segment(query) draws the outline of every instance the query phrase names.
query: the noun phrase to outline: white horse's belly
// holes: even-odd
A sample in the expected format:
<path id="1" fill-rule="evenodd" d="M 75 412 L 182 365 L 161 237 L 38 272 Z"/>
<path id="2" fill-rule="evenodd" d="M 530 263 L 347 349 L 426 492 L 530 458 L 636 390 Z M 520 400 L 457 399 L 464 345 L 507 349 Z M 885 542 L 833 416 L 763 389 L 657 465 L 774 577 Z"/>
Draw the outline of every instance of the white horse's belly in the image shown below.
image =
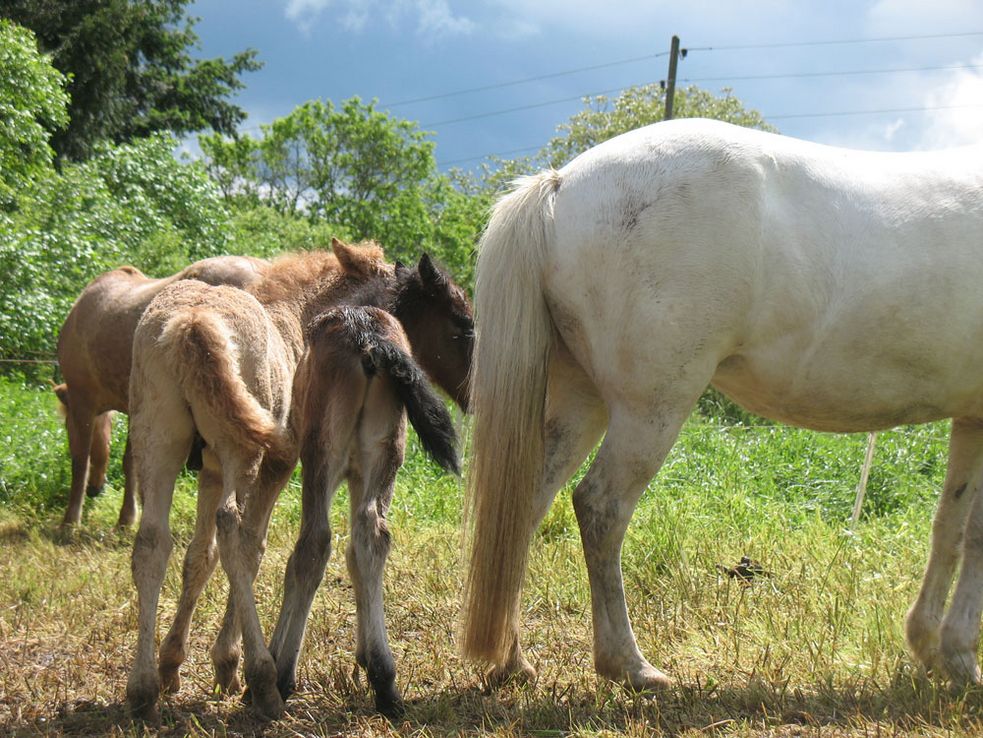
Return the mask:
<path id="1" fill-rule="evenodd" d="M 751 351 L 729 357 L 719 365 L 711 383 L 723 393 L 753 413 L 781 422 L 822 431 L 847 432 L 869 431 L 953 417 L 983 417 L 983 358 L 975 362 L 980 350 L 969 346 L 960 347 L 964 360 L 954 363 L 945 361 L 960 353 L 945 350 L 914 355 L 852 352 L 845 346 L 827 345 L 818 351 L 796 354 L 787 346 L 779 346 L 774 350 Z"/>

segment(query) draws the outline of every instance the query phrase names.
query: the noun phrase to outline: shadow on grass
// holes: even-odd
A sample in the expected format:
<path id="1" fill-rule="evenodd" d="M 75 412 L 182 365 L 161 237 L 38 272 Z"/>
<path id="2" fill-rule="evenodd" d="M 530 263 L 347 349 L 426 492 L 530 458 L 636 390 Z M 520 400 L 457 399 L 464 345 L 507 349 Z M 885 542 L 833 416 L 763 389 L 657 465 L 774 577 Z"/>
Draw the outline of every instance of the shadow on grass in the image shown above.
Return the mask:
<path id="1" fill-rule="evenodd" d="M 956 695 L 918 675 L 900 675 L 895 683 L 884 688 L 868 683 L 805 690 L 757 683 L 733 687 L 685 685 L 659 695 L 638 695 L 605 682 L 590 690 L 587 679 L 583 684 L 511 687 L 489 694 L 476 686 L 450 689 L 407 700 L 405 718 L 393 725 L 371 711 L 371 696 L 361 687 L 332 693 L 315 684 L 289 699 L 286 715 L 279 721 L 265 722 L 255 717 L 241 699 L 164 699 L 159 727 L 130 721 L 124 704 L 77 703 L 61 706 L 53 717 L 13 726 L 12 735 L 144 735 L 181 736 L 230 735 L 275 737 L 317 734 L 405 735 L 463 733 L 551 736 L 580 732 L 637 733 L 639 727 L 661 734 L 676 735 L 694 730 L 710 734 L 742 728 L 745 732 L 774 734 L 776 728 L 822 732 L 833 728 L 836 735 L 868 735 L 870 726 L 889 727 L 892 734 L 917 734 L 934 729 L 953 734 L 978 735 L 982 727 L 983 688 L 972 688 Z"/>

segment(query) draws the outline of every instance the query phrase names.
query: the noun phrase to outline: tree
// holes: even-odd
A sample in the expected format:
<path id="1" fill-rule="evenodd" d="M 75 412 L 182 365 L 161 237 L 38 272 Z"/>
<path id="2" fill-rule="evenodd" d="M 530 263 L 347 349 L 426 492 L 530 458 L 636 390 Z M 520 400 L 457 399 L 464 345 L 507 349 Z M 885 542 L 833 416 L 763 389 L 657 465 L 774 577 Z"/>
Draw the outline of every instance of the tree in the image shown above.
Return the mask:
<path id="1" fill-rule="evenodd" d="M 229 199 L 240 207 L 270 206 L 285 217 L 303 217 L 314 223 L 329 223 L 356 237 L 380 240 L 392 258 L 417 258 L 422 247 L 434 249 L 450 263 L 463 265 L 466 260 L 451 252 L 459 245 L 470 253 L 471 244 L 460 243 L 462 203 L 451 202 L 451 190 L 437 172 L 432 143 L 413 123 L 393 118 L 375 109 L 374 105 L 353 97 L 336 107 L 331 101 L 313 100 L 300 105 L 288 115 L 262 127 L 262 137 L 229 139 L 213 133 L 199 138 L 209 172 Z"/>
<path id="2" fill-rule="evenodd" d="M 54 66 L 70 77 L 69 92 L 71 97 L 69 126 L 52 137 L 52 145 L 59 157 L 78 161 L 91 155 L 98 141 L 124 142 L 166 129 L 179 134 L 207 129 L 233 134 L 246 113 L 227 99 L 243 86 L 239 75 L 261 68 L 254 50 L 246 50 L 226 59 L 195 60 L 190 52 L 199 42 L 193 28 L 196 19 L 186 16 L 186 8 L 193 0 L 6 0 L 0 7 L 0 14 L 34 31 L 43 51 L 52 54 Z"/>
<path id="3" fill-rule="evenodd" d="M 31 32 L 7 20 L 0 20 L 0 131 L 0 210 L 12 210 L 17 193 L 51 168 L 52 157 L 48 129 L 56 129 L 66 124 L 68 97 L 64 90 L 65 79 L 38 50 L 35 38 Z"/>
<path id="4" fill-rule="evenodd" d="M 665 92 L 658 84 L 629 87 L 613 100 L 603 95 L 585 99 L 586 109 L 577 113 L 567 122 L 558 127 L 559 135 L 550 140 L 538 156 L 550 166 L 559 167 L 580 153 L 608 139 L 639 127 L 664 120 Z M 748 127 L 771 131 L 775 130 L 758 111 L 746 108 L 730 89 L 722 89 L 720 97 L 695 85 L 676 90 L 674 100 L 674 118 L 710 118 Z"/>
<path id="5" fill-rule="evenodd" d="M 190 261 L 226 252 L 228 235 L 228 215 L 224 202 L 200 165 L 181 163 L 173 157 L 174 139 L 162 134 L 121 146 L 102 145 L 87 162 L 66 164 L 59 173 L 52 170 L 18 198 L 18 209 L 9 215 L 0 213 L 0 332 L 0 354 L 23 356 L 33 352 L 53 350 L 57 331 L 75 298 L 91 278 L 104 271 L 128 263 L 155 276 L 163 276 L 186 266 Z"/>

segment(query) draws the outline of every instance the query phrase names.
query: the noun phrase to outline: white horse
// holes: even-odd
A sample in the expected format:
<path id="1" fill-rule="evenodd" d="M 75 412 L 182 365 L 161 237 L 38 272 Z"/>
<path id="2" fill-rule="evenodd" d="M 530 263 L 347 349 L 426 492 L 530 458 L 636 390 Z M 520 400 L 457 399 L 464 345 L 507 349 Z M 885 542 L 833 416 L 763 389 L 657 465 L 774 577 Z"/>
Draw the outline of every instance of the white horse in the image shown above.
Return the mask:
<path id="1" fill-rule="evenodd" d="M 463 644 L 467 655 L 493 662 L 492 681 L 532 671 L 518 643 L 518 602 L 532 533 L 558 491 L 604 434 L 596 459 L 573 495 L 591 587 L 595 667 L 600 674 L 640 690 L 665 686 L 669 678 L 646 661 L 634 638 L 626 607 L 620 563 L 623 536 L 638 499 L 663 462 L 699 395 L 710 383 L 749 410 L 775 420 L 822 431 L 857 432 L 953 417 L 948 471 L 934 524 L 931 553 L 920 593 L 906 620 L 907 640 L 916 658 L 960 683 L 981 681 L 975 654 L 983 599 L 983 338 L 983 148 L 904 154 L 847 151 L 706 120 L 679 120 L 642 128 L 594 147 L 562 169 L 528 177 L 498 202 L 480 246 L 476 286 L 477 346 L 473 368 L 474 452 L 469 486 L 473 534 Z M 961 552 L 962 569 L 950 608 L 944 605 Z"/>

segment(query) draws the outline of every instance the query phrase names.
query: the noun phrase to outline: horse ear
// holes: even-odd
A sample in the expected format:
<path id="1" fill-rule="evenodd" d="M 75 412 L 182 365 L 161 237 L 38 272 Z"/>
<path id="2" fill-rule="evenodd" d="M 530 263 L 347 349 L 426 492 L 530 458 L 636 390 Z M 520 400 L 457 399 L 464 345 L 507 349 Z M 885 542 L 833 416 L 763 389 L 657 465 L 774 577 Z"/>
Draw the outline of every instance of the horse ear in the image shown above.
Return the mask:
<path id="1" fill-rule="evenodd" d="M 428 253 L 424 252 L 419 262 L 418 269 L 424 284 L 435 287 L 443 287 L 446 283 L 446 279 L 433 262 Z"/>
<path id="2" fill-rule="evenodd" d="M 372 243 L 355 246 L 349 245 L 336 238 L 332 238 L 332 249 L 340 264 L 345 272 L 352 275 L 366 277 L 381 273 L 384 258 L 381 248 L 377 245 Z"/>
<path id="3" fill-rule="evenodd" d="M 402 276 L 409 271 L 403 262 L 397 259 L 395 262 L 394 267 L 395 274 L 398 276 Z"/>

